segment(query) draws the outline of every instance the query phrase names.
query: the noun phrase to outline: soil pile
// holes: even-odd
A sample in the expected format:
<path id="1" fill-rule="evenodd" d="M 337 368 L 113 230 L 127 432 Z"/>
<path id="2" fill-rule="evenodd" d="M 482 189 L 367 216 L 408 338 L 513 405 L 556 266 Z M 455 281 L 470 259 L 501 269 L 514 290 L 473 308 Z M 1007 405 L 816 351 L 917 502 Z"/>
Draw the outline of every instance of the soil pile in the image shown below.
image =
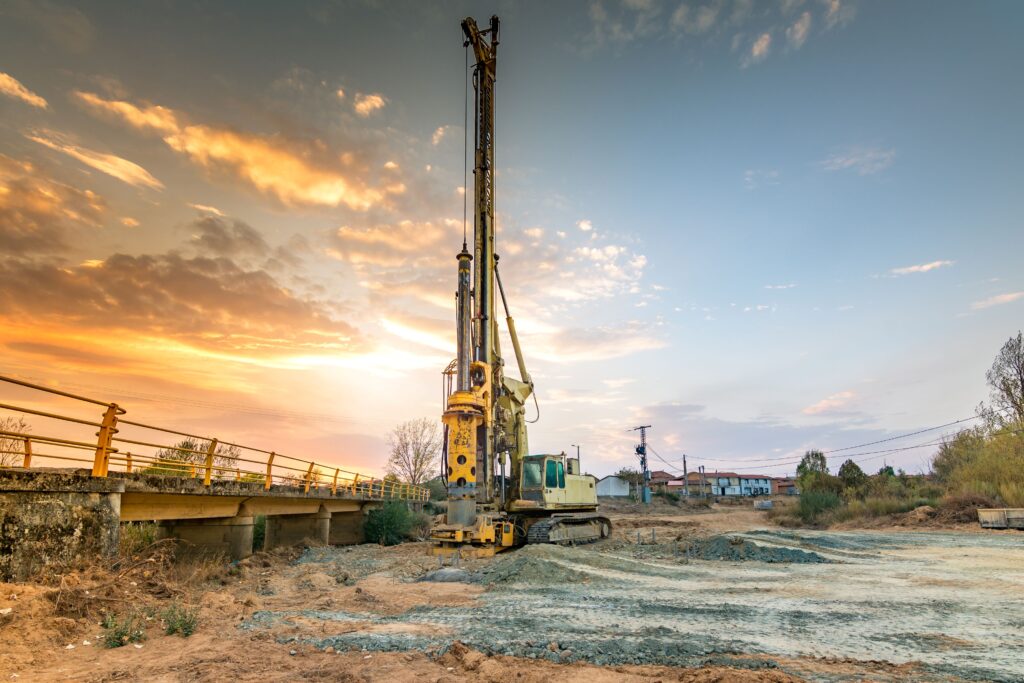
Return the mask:
<path id="1" fill-rule="evenodd" d="M 542 584 L 562 584 L 579 582 L 589 577 L 586 573 L 561 563 L 562 549 L 556 546 L 538 544 L 526 546 L 498 560 L 476 572 L 473 576 L 474 581 L 487 585 L 513 583 L 537 585 Z"/>
<path id="2" fill-rule="evenodd" d="M 738 561 L 755 561 L 771 563 L 824 563 L 830 561 L 817 553 L 784 547 L 762 546 L 741 538 L 722 535 L 693 542 L 685 549 L 685 556 L 692 559 Z"/>

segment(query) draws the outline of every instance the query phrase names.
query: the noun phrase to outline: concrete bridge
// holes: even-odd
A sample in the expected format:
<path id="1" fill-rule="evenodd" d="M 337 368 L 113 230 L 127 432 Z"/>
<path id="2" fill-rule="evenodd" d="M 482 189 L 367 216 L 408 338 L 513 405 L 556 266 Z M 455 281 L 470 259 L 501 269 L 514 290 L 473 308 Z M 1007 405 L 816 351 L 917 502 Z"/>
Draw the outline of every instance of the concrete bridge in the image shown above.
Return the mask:
<path id="1" fill-rule="evenodd" d="M 88 470 L 32 470 L 0 469 L 0 580 L 22 580 L 47 565 L 67 565 L 84 556 L 116 555 L 122 522 L 159 522 L 159 536 L 180 539 L 185 550 L 221 553 L 237 560 L 252 554 L 255 516 L 266 515 L 263 550 L 309 542 L 320 544 L 351 544 L 363 542 L 364 514 L 383 499 L 369 490 L 314 488 L 307 492 L 299 487 L 273 486 L 268 490 L 261 484 L 222 480 L 205 487 L 201 479 L 120 473 L 102 478 L 92 477 Z"/>
<path id="2" fill-rule="evenodd" d="M 127 420 L 123 406 L 16 379 L 0 375 L 0 419 L 7 413 L 29 417 L 45 425 L 44 429 L 10 418 L 0 429 L 0 580 L 20 580 L 48 564 L 67 565 L 85 555 L 111 555 L 117 552 L 122 522 L 159 522 L 160 536 L 181 539 L 183 549 L 221 552 L 236 560 L 252 554 L 255 516 L 266 516 L 263 549 L 306 542 L 340 544 L 362 543 L 364 514 L 372 507 L 394 499 L 416 506 L 429 498 L 426 488 L 347 471 L 335 466 L 184 431 Z M 80 410 L 40 409 L 55 402 L 69 403 Z M 83 409 L 94 411 L 102 407 L 100 419 L 81 414 Z M 78 463 L 74 468 L 54 468 L 54 464 Z M 6 402 L 11 391 L 20 402 Z"/>

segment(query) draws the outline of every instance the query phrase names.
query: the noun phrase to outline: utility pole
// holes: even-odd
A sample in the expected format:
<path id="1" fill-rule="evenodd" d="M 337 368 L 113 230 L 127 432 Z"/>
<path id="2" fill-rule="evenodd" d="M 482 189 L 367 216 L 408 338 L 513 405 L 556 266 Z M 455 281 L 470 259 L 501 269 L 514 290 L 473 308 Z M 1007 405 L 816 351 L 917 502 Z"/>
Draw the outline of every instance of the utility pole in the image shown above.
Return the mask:
<path id="1" fill-rule="evenodd" d="M 634 428 L 632 431 L 640 431 L 641 437 L 641 443 L 635 447 L 636 455 L 639 457 L 642 477 L 641 498 L 641 503 L 648 504 L 651 502 L 651 495 L 650 484 L 651 476 L 648 465 L 647 453 L 646 430 L 652 427 L 651 425 L 643 425 Z"/>
<path id="2" fill-rule="evenodd" d="M 580 445 L 575 444 L 571 444 L 571 447 L 575 447 L 577 451 L 577 467 L 580 468 L 578 473 L 582 473 L 582 469 L 580 463 Z"/>
<path id="3" fill-rule="evenodd" d="M 684 486 L 684 495 L 689 498 L 688 473 L 687 466 L 686 454 L 683 454 Z"/>
<path id="4" fill-rule="evenodd" d="M 699 465 L 699 477 L 700 495 L 702 499 L 706 497 L 705 492 L 705 484 L 706 480 L 705 469 L 703 465 Z"/>

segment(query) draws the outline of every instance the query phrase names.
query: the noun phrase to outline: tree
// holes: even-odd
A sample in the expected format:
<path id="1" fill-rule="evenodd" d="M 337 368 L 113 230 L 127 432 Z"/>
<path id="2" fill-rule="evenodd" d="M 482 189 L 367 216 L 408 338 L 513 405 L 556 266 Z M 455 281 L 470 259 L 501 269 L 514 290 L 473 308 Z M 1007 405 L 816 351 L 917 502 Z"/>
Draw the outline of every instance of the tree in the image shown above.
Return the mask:
<path id="1" fill-rule="evenodd" d="M 839 470 L 838 475 L 846 488 L 857 490 L 861 489 L 867 482 L 867 476 L 861 468 L 851 459 L 847 459 L 841 466 Z"/>
<path id="2" fill-rule="evenodd" d="M 194 465 L 197 473 L 205 466 L 206 454 L 211 442 L 199 439 L 187 438 L 168 448 L 158 450 L 155 462 L 144 468 L 141 473 L 179 476 L 190 476 Z M 231 475 L 225 471 L 236 468 L 241 452 L 237 446 L 225 444 L 218 444 L 214 452 L 214 478 L 224 478 Z"/>
<path id="3" fill-rule="evenodd" d="M 896 475 L 895 471 L 893 467 L 889 465 L 885 465 L 879 469 L 877 475 L 881 477 L 895 477 Z"/>
<path id="4" fill-rule="evenodd" d="M 624 467 L 614 474 L 616 476 L 628 482 L 632 486 L 638 486 L 642 483 L 643 477 L 642 473 L 635 469 Z"/>
<path id="5" fill-rule="evenodd" d="M 992 418 L 998 425 L 1003 426 L 1009 423 L 1024 423 L 1024 335 L 1019 331 L 1015 337 L 1011 337 L 1003 346 L 986 375 L 987 382 L 990 388 L 990 410 Z"/>
<path id="6" fill-rule="evenodd" d="M 826 459 L 823 453 L 818 450 L 808 450 L 804 455 L 796 470 L 798 480 L 809 474 L 828 474 L 829 472 Z"/>
<path id="7" fill-rule="evenodd" d="M 390 453 L 387 464 L 387 472 L 408 483 L 419 485 L 434 476 L 440 469 L 439 455 L 441 451 L 441 434 L 436 421 L 428 418 L 420 418 L 401 423 L 393 429 L 389 437 Z"/>
<path id="8" fill-rule="evenodd" d="M 0 434 L 0 467 L 22 466 L 24 453 L 24 438 Z M 7 416 L 0 419 L 0 432 L 10 432 L 20 434 L 26 434 L 31 431 L 29 425 L 22 416 Z"/>

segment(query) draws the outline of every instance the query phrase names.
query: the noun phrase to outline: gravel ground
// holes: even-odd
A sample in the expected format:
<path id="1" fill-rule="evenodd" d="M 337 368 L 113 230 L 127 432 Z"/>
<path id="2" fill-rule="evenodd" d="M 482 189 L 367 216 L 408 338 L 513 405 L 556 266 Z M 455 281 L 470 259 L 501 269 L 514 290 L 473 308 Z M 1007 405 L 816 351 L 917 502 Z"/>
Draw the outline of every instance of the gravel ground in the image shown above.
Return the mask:
<path id="1" fill-rule="evenodd" d="M 268 629 L 298 619 L 324 623 L 367 622 L 381 627 L 319 638 L 313 631 L 287 637 L 323 648 L 444 651 L 455 638 L 485 652 L 556 661 L 586 661 L 599 664 L 729 665 L 750 668 L 778 666 L 814 681 L 862 680 L 855 672 L 794 670 L 792 661 L 814 657 L 864 662 L 917 663 L 916 673 L 903 669 L 889 676 L 875 672 L 872 680 L 933 680 L 1024 681 L 1024 535 L 950 533 L 755 531 L 701 542 L 685 541 L 648 546 L 610 543 L 578 548 L 533 545 L 505 555 L 486 565 L 446 577 L 486 585 L 479 607 L 418 607 L 397 616 L 324 610 L 260 611 L 241 625 L 246 629 Z M 353 555 L 327 550 L 302 560 L 323 565 L 329 575 Z"/>

